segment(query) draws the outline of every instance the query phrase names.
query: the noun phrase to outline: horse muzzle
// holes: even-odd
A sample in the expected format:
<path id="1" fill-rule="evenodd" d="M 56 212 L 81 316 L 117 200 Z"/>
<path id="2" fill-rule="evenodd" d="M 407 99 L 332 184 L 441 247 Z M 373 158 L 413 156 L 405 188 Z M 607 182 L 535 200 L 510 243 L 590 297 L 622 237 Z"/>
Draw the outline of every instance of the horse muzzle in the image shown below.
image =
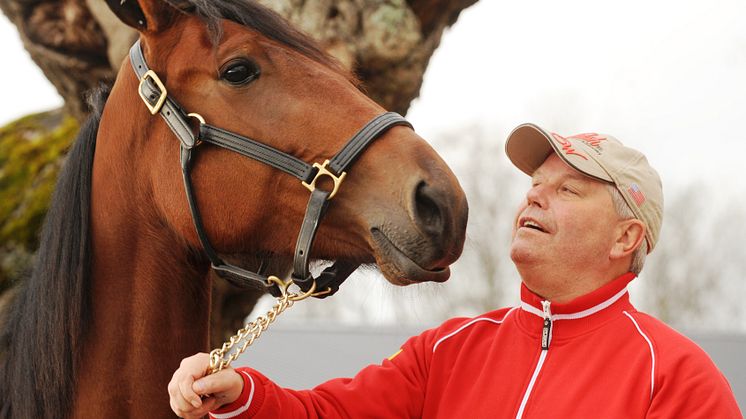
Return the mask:
<path id="1" fill-rule="evenodd" d="M 381 224 L 370 228 L 370 242 L 376 261 L 385 277 L 391 282 L 397 285 L 406 285 L 417 282 L 445 282 L 450 276 L 449 265 L 457 260 L 463 249 L 468 210 L 465 197 L 459 187 L 451 188 L 444 182 L 431 183 L 423 180 L 415 183 L 408 195 L 409 199 L 404 204 L 407 216 L 389 216 Z"/>

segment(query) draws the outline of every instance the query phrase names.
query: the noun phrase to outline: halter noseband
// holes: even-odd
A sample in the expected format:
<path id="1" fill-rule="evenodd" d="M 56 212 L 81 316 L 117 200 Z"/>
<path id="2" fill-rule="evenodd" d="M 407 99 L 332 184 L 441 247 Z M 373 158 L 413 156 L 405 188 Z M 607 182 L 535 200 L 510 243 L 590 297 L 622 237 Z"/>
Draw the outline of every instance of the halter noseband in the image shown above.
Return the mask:
<path id="1" fill-rule="evenodd" d="M 346 169 L 354 162 L 370 143 L 392 127 L 400 125 L 412 128 L 411 124 L 397 113 L 387 112 L 372 119 L 349 140 L 335 156 L 321 164 L 315 163 L 311 165 L 293 156 L 241 135 L 206 124 L 202 117 L 194 113 L 186 113 L 168 93 L 166 88 L 156 74 L 147 67 L 139 39 L 130 49 L 130 61 L 139 81 L 138 92 L 151 114 L 159 114 L 180 141 L 180 159 L 186 194 L 195 227 L 200 241 L 213 269 L 217 274 L 235 285 L 243 287 L 261 285 L 269 290 L 273 295 L 278 296 L 281 290 L 260 272 L 252 272 L 224 262 L 217 254 L 206 234 L 196 202 L 190 174 L 193 149 L 202 142 L 214 144 L 266 164 L 298 178 L 311 193 L 297 241 L 291 278 L 305 293 L 313 288 L 323 291 L 313 295 L 321 298 L 337 292 L 340 284 L 360 265 L 342 261 L 336 261 L 315 279 L 309 271 L 309 255 L 319 223 L 325 212 L 330 199 L 336 194 L 346 174 Z M 317 180 L 325 175 L 333 180 L 333 191 L 326 191 L 315 187 Z M 199 121 L 199 136 L 195 136 L 189 123 L 192 116 Z"/>

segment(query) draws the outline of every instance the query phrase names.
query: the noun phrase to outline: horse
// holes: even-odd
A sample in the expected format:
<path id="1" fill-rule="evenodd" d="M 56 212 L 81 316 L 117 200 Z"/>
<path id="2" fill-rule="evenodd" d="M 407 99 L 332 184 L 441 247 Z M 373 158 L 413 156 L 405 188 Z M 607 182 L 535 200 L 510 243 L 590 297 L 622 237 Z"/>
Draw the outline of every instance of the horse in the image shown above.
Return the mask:
<path id="1" fill-rule="evenodd" d="M 108 0 L 116 16 L 139 31 L 143 62 L 149 66 L 149 74 L 134 73 L 132 58 L 126 58 L 109 92 L 101 94 L 90 118 L 82 127 L 61 171 L 41 237 L 35 268 L 22 286 L 6 317 L 0 366 L 0 418 L 173 417 L 168 404 L 167 383 L 183 357 L 209 349 L 210 269 L 217 269 L 206 246 L 223 259 L 237 256 L 251 265 L 235 270 L 286 270 L 296 254 L 297 226 L 304 223 L 304 205 L 310 194 L 292 175 L 199 138 L 208 138 L 207 123 L 281 151 L 290 158 L 315 163 L 331 157 L 384 110 L 364 94 L 356 80 L 307 37 L 257 3 L 239 0 Z M 346 171 L 345 183 L 328 199 L 339 178 L 322 165 L 315 171 L 324 175 L 311 196 L 320 190 L 329 206 L 313 241 L 306 241 L 314 260 L 343 260 L 349 266 L 376 264 L 389 282 L 401 286 L 424 281 L 446 281 L 450 266 L 463 251 L 468 205 L 458 181 L 438 154 L 406 124 L 398 121 L 365 146 L 365 150 Z M 182 134 L 195 141 L 186 147 L 169 122 L 163 109 L 190 111 L 189 124 L 180 127 Z M 141 95 L 146 86 L 178 100 L 178 106 Z"/>

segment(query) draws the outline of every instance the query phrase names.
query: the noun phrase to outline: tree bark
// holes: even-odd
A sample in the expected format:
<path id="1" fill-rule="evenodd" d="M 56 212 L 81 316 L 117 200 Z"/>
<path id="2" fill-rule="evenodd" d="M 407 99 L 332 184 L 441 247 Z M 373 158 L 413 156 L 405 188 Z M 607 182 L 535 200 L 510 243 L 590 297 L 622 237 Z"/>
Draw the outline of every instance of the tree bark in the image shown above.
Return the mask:
<path id="1" fill-rule="evenodd" d="M 367 93 L 385 108 L 405 114 L 411 102 L 419 93 L 423 75 L 431 55 L 438 46 L 444 29 L 455 22 L 461 10 L 473 4 L 475 0 L 261 0 L 321 43 L 324 48 L 360 77 Z M 26 49 L 64 99 L 66 111 L 82 121 L 86 115 L 85 92 L 101 83 L 111 82 L 136 35 L 135 31 L 121 23 L 101 0 L 0 0 L 0 8 L 17 27 Z"/>
<path id="2" fill-rule="evenodd" d="M 385 108 L 405 114 L 412 100 L 418 96 L 426 67 L 432 54 L 439 44 L 444 30 L 456 21 L 461 10 L 473 4 L 477 0 L 260 0 L 316 39 L 324 48 L 361 79 L 364 91 Z M 138 33 L 121 23 L 101 0 L 0 0 L 0 8 L 17 27 L 25 47 L 64 100 L 64 112 L 81 121 L 88 115 L 85 100 L 86 92 L 102 83 L 110 83 Z M 237 291 L 217 281 L 213 298 L 214 315 L 213 340 L 216 344 L 240 325 L 258 299 L 258 294 Z M 21 245 L 18 254 L 28 255 L 32 250 Z M 7 275 L 0 271 L 0 293 L 4 288 L 2 282 Z M 33 232 L 39 227 L 37 223 L 27 226 Z M 0 247 L 8 247 L 9 243 L 0 243 Z M 0 197 L 6 192 L 0 187 Z"/>
<path id="3" fill-rule="evenodd" d="M 87 91 L 103 82 L 110 82 L 116 74 L 106 56 L 108 42 L 100 26 L 92 16 L 84 0 L 35 1 L 27 0 L 0 0 L 0 9 L 17 28 L 24 46 L 34 61 L 41 69 L 63 98 L 65 112 L 74 116 L 80 121 L 84 120 L 87 113 L 84 96 Z"/>

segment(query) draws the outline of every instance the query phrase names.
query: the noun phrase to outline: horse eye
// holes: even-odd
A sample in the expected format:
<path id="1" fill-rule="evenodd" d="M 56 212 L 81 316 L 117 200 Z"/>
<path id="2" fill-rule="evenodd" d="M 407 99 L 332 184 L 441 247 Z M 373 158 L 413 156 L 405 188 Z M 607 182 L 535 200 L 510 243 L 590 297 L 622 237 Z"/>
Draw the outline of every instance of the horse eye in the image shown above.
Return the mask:
<path id="1" fill-rule="evenodd" d="M 244 59 L 232 61 L 225 65 L 223 70 L 221 70 L 220 78 L 233 85 L 238 86 L 245 85 L 259 77 L 260 70 L 257 64 L 252 61 Z"/>

